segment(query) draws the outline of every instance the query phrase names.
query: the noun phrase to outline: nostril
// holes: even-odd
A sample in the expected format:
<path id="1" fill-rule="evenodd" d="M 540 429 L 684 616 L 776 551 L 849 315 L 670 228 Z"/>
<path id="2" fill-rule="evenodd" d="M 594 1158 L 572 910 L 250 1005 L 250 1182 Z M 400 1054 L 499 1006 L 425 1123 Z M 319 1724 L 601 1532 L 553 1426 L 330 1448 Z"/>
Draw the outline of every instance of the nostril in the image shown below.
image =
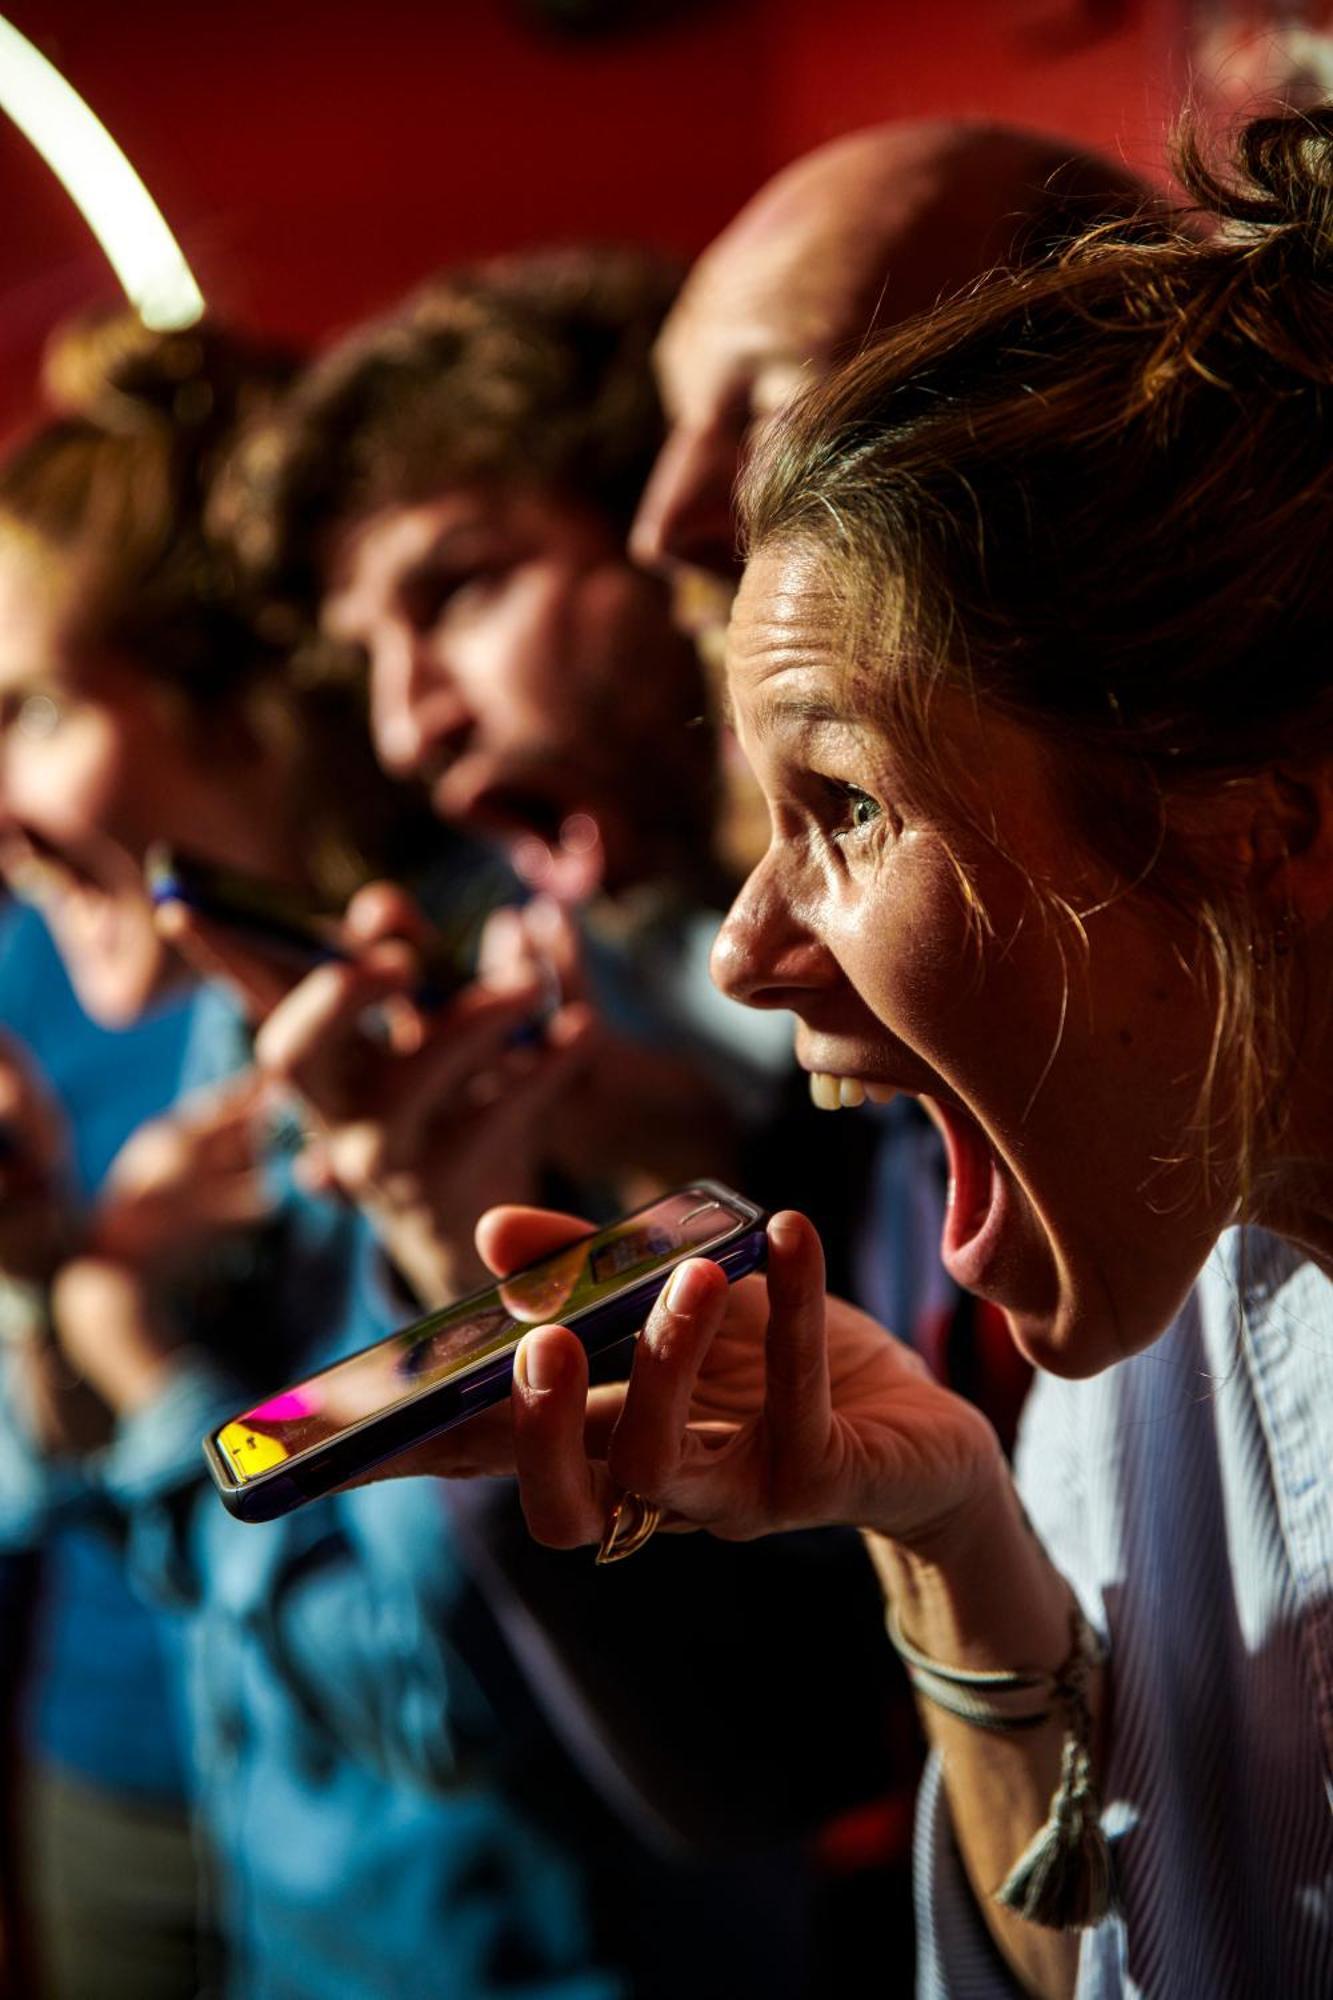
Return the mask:
<path id="1" fill-rule="evenodd" d="M 747 954 L 729 919 L 715 940 L 710 957 L 710 976 L 714 985 L 729 998 L 748 1002 L 754 979 L 753 955 Z"/>

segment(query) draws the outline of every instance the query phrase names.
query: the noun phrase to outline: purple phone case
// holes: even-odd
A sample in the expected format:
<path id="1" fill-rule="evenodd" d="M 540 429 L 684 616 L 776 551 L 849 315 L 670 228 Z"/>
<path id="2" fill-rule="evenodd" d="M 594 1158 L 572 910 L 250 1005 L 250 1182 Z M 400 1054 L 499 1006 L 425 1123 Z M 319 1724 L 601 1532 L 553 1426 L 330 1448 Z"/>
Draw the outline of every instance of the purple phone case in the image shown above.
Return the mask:
<path id="1" fill-rule="evenodd" d="M 202 1441 L 205 1459 L 224 1504 L 241 1521 L 261 1522 L 277 1518 L 371 1470 L 410 1447 L 425 1442 L 509 1395 L 514 1353 L 521 1333 L 512 1344 L 462 1381 L 448 1381 L 311 1450 L 305 1458 L 240 1485 L 235 1482 L 212 1433 Z M 637 1334 L 675 1268 L 675 1263 L 629 1286 L 626 1290 L 570 1316 L 567 1322 L 591 1356 L 601 1355 Z M 733 1235 L 712 1251 L 685 1251 L 676 1263 L 698 1255 L 716 1263 L 731 1282 L 763 1267 L 767 1253 L 766 1213 L 722 1184 L 702 1179 L 690 1186 L 713 1194 L 744 1213 Z"/>

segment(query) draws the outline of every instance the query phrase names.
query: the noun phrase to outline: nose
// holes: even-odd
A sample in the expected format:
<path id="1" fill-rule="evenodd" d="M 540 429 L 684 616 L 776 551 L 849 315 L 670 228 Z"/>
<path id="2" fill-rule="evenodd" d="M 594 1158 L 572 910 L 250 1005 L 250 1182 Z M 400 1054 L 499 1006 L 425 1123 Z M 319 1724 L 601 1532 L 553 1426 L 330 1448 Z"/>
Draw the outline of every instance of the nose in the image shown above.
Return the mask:
<path id="1" fill-rule="evenodd" d="M 406 626 L 379 635 L 370 649 L 370 705 L 372 730 L 378 756 L 385 769 L 398 777 L 420 776 L 426 766 L 454 758 L 473 727 L 474 717 L 456 681 L 432 651 L 426 639 Z"/>
<path id="2" fill-rule="evenodd" d="M 733 490 L 740 465 L 740 440 L 734 429 L 717 423 L 701 428 L 677 424 L 667 436 L 645 488 L 630 534 L 630 555 L 643 567 L 662 573 L 680 567 L 700 569 L 733 581 L 740 570 L 733 510 Z"/>
<path id="3" fill-rule="evenodd" d="M 829 954 L 799 915 L 781 879 L 772 848 L 741 888 L 714 944 L 709 967 L 713 982 L 726 996 L 758 1009 L 798 1009 L 801 997 L 832 985 L 837 971 Z"/>

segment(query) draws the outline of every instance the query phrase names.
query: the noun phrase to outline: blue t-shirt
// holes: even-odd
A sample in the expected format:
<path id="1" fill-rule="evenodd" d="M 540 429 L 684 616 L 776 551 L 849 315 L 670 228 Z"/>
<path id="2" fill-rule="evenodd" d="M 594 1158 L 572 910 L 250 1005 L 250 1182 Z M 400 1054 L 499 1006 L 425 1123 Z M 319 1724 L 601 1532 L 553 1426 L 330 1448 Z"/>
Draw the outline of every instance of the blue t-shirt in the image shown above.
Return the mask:
<path id="1" fill-rule="evenodd" d="M 187 1795 L 187 1758 L 177 1695 L 180 1679 L 173 1622 L 142 1603 L 126 1582 L 123 1558 L 110 1535 L 84 1523 L 66 1523 L 44 1537 L 24 1732 L 36 1757 L 108 1791 L 177 1802 Z M 36 911 L 14 904 L 0 914 L 0 1023 L 30 1051 L 65 1112 L 72 1142 L 71 1176 L 78 1199 L 88 1199 L 126 1139 L 144 1120 L 162 1112 L 177 1094 L 189 1027 L 189 995 L 173 999 L 131 1029 L 113 1032 L 94 1025 L 82 1011 L 45 924 Z"/>

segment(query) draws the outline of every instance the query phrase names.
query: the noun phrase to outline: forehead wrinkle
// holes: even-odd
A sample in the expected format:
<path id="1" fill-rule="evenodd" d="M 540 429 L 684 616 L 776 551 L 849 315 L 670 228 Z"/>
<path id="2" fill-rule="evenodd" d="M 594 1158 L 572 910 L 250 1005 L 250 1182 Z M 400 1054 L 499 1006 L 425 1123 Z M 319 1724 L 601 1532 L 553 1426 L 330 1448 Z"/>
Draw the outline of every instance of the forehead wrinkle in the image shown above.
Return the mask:
<path id="1" fill-rule="evenodd" d="M 768 589 L 754 590 L 759 564 L 767 569 L 773 558 L 765 552 L 753 559 L 742 584 L 729 632 L 728 710 L 734 727 L 738 695 L 756 732 L 769 733 L 794 726 L 803 733 L 818 728 L 858 728 L 874 720 L 838 646 L 837 596 L 808 552 L 781 552 L 781 566 Z M 786 690 L 770 685 L 790 677 Z"/>
<path id="2" fill-rule="evenodd" d="M 775 733 L 791 725 L 802 733 L 821 728 L 855 728 L 865 721 L 856 711 L 817 695 L 804 696 L 797 694 L 789 696 L 759 696 L 753 704 L 753 725 L 760 734 Z"/>

